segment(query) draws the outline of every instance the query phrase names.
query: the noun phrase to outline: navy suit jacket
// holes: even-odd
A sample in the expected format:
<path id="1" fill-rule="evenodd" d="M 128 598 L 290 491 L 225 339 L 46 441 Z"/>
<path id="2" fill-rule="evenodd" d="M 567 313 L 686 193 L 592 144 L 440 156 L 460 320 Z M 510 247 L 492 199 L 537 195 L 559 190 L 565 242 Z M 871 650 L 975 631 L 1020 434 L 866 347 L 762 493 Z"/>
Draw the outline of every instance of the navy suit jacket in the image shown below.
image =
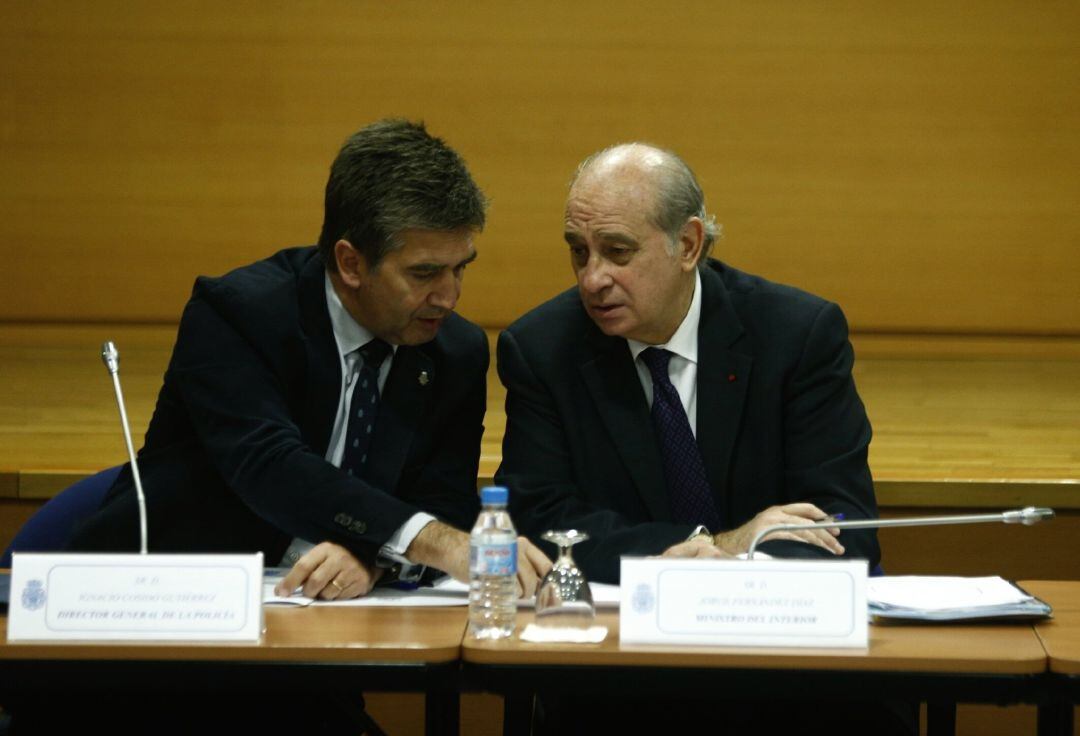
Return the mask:
<path id="1" fill-rule="evenodd" d="M 383 392 L 370 454 L 369 482 L 350 477 L 324 459 L 337 409 L 341 381 L 340 364 L 324 293 L 324 261 L 314 247 L 288 249 L 219 278 L 199 277 L 183 314 L 176 343 L 139 460 L 148 507 L 150 549 L 157 551 L 264 551 L 268 564 L 276 564 L 293 537 L 339 543 L 364 559 L 372 559 L 382 544 L 417 510 L 425 510 L 455 526 L 467 529 L 478 513 L 476 486 L 490 350 L 482 329 L 452 314 L 431 343 L 397 349 Z M 97 513 L 76 532 L 71 547 L 83 550 L 129 550 L 138 548 L 138 513 L 130 468 L 125 467 Z"/>
<path id="2" fill-rule="evenodd" d="M 796 289 L 778 285 L 712 260 L 700 267 L 703 294 L 699 336 L 697 439 L 725 530 L 738 527 L 769 506 L 804 501 L 851 519 L 877 517 L 867 455 L 872 430 L 851 376 L 853 357 L 844 316 L 836 305 Z M 499 335 L 497 370 L 507 390 L 503 460 L 496 479 L 510 488 L 511 513 L 519 529 L 536 542 L 545 530 L 575 528 L 589 533 L 590 540 L 574 547 L 574 556 L 589 579 L 616 582 L 620 555 L 652 555 L 686 539 L 693 527 L 673 521 L 665 487 L 662 462 L 647 401 L 625 339 L 603 335 L 586 313 L 574 288 L 529 312 Z M 863 558 L 876 565 L 880 555 L 874 531 L 847 531 L 840 536 L 848 557 Z M 781 556 L 832 557 L 830 553 L 808 544 L 777 541 L 763 545 L 762 550 Z"/>

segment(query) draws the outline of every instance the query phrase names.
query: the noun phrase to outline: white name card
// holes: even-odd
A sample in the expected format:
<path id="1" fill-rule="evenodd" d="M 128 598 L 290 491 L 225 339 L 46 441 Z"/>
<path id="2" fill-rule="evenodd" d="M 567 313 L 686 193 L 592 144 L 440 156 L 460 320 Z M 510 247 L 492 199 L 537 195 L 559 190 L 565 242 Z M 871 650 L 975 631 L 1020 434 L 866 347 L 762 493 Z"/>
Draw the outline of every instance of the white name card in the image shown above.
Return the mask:
<path id="1" fill-rule="evenodd" d="M 235 641 L 256 642 L 262 633 L 262 554 L 228 555 L 15 553 L 13 557 L 8 622 L 8 641 Z"/>
<path id="2" fill-rule="evenodd" d="M 866 588 L 867 570 L 865 561 L 738 560 L 627 558 L 621 560 L 620 641 L 624 643 L 794 647 L 864 647 L 868 645 Z"/>

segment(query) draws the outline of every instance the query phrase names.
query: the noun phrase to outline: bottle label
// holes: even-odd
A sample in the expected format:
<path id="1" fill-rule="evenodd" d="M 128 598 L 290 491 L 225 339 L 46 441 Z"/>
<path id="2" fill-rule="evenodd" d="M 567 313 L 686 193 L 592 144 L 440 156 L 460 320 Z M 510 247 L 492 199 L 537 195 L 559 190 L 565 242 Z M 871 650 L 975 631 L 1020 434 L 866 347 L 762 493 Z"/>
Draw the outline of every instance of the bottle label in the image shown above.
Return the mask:
<path id="1" fill-rule="evenodd" d="M 515 576 L 517 569 L 517 544 L 516 540 L 512 542 L 493 544 L 474 544 L 470 546 L 470 571 L 472 575 L 492 575 Z"/>

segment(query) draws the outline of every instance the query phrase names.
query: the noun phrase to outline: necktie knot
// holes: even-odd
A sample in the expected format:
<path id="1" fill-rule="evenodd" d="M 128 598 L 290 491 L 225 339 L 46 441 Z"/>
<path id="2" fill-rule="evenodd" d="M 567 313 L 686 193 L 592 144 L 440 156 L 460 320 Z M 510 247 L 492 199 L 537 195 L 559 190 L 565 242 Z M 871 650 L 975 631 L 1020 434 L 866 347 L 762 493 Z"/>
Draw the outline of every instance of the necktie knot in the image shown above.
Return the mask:
<path id="1" fill-rule="evenodd" d="M 391 351 L 391 347 L 383 340 L 376 338 L 370 341 L 358 349 L 358 352 L 363 361 L 364 366 L 376 372 L 378 372 L 382 364 Z"/>
<path id="2" fill-rule="evenodd" d="M 670 360 L 672 356 L 671 352 L 665 349 L 657 348 L 647 348 L 639 355 L 651 373 L 654 383 L 670 383 L 668 371 Z"/>

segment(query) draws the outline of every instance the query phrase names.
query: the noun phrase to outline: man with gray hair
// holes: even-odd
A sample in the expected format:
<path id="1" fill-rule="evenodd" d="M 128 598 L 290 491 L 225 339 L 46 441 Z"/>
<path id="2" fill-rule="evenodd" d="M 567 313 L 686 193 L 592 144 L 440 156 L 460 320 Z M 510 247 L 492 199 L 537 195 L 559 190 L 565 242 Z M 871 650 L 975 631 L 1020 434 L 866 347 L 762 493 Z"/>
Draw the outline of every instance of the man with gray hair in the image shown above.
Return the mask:
<path id="1" fill-rule="evenodd" d="M 573 180 L 566 205 L 564 235 L 578 286 L 527 313 L 499 336 L 498 371 L 507 391 L 503 461 L 496 480 L 510 487 L 511 510 L 520 530 L 535 540 L 547 529 L 577 528 L 590 537 L 574 549 L 575 557 L 590 580 L 617 582 L 620 555 L 732 556 L 745 552 L 756 532 L 775 523 L 807 524 L 838 514 L 851 519 L 877 516 L 867 457 L 871 429 L 851 376 L 853 357 L 844 317 L 836 305 L 796 289 L 764 280 L 707 257 L 719 232 L 692 172 L 676 154 L 641 143 L 613 146 L 585 159 Z M 879 552 L 874 531 L 846 532 L 817 528 L 773 535 L 761 549 L 777 557 L 859 557 L 875 567 Z"/>
<path id="2" fill-rule="evenodd" d="M 277 589 L 286 596 L 299 587 L 308 596 L 329 600 L 360 597 L 388 575 L 415 578 L 427 565 L 467 581 L 469 541 L 466 531 L 478 513 L 476 486 L 489 354 L 484 331 L 454 313 L 466 267 L 477 257 L 473 237 L 484 226 L 486 202 L 459 155 L 419 124 L 386 119 L 363 128 L 347 140 L 332 165 L 325 193 L 324 221 L 318 246 L 288 249 L 218 278 L 199 277 L 182 317 L 174 351 L 140 456 L 149 516 L 149 542 L 153 551 L 263 551 L 269 564 L 291 568 Z M 124 468 L 101 508 L 76 534 L 72 547 L 89 550 L 123 550 L 137 548 L 137 516 L 130 468 Z M 527 596 L 551 564 L 535 546 L 520 540 L 518 583 Z"/>
<path id="3" fill-rule="evenodd" d="M 728 557 L 743 553 L 758 530 L 775 523 L 809 524 L 835 514 L 857 519 L 877 516 L 867 457 L 871 429 L 851 376 L 853 356 L 844 318 L 836 304 L 737 270 L 707 256 L 718 234 L 693 173 L 677 155 L 645 144 L 610 147 L 584 160 L 572 183 L 566 205 L 564 236 L 578 285 L 531 311 L 501 333 L 498 345 L 498 371 L 507 389 L 503 461 L 496 480 L 510 487 L 511 511 L 520 531 L 537 541 L 546 529 L 579 529 L 590 538 L 574 548 L 574 557 L 590 580 L 618 583 L 620 555 Z M 706 680 L 707 698 L 623 698 L 598 694 L 544 694 L 537 712 L 544 733 L 664 733 L 673 729 L 767 734 L 790 726 L 791 710 L 769 700 L 725 702 Z M 776 557 L 858 557 L 876 566 L 879 556 L 875 533 L 809 528 L 801 532 L 777 534 L 761 548 Z M 909 704 L 846 703 L 842 713 L 799 728 L 814 733 L 913 733 L 913 712 Z"/>

